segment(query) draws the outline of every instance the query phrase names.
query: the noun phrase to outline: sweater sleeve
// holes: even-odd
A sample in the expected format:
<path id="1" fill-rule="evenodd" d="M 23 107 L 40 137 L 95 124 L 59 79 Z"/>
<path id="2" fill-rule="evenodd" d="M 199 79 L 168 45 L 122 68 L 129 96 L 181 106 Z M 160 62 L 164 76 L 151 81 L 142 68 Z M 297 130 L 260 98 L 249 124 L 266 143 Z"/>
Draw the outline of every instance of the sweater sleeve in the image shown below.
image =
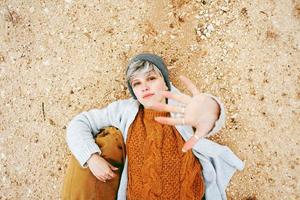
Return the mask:
<path id="1" fill-rule="evenodd" d="M 86 163 L 87 161 L 93 153 L 97 152 L 101 153 L 100 149 L 96 143 L 94 138 L 101 128 L 108 126 L 113 126 L 119 128 L 121 119 L 121 114 L 120 101 L 116 101 L 101 109 L 93 109 L 89 111 L 80 113 L 71 120 L 68 125 L 67 128 L 66 140 L 69 148 L 72 153 L 79 162 L 82 167 L 86 167 Z"/>
<path id="2" fill-rule="evenodd" d="M 218 119 L 215 123 L 213 129 L 204 137 L 209 137 L 215 134 L 221 130 L 221 129 L 225 124 L 226 116 L 224 104 L 222 103 L 220 99 L 210 94 L 204 93 L 213 99 L 218 103 L 220 110 L 220 114 Z"/>

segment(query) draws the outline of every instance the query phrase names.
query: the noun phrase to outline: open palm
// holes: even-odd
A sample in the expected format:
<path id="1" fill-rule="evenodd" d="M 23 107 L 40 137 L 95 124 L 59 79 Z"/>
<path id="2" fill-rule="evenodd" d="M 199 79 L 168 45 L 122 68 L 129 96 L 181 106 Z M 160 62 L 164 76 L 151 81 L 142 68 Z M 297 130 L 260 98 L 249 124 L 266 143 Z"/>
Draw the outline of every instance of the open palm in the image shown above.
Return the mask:
<path id="1" fill-rule="evenodd" d="M 183 151 L 186 151 L 192 148 L 199 139 L 207 134 L 213 127 L 216 120 L 218 119 L 220 110 L 218 103 L 209 96 L 203 93 L 200 93 L 196 86 L 187 78 L 181 75 L 182 82 L 186 85 L 188 89 L 192 94 L 191 96 L 184 94 L 176 94 L 168 91 L 164 91 L 161 93 L 164 97 L 172 99 L 181 103 L 182 106 L 174 106 L 166 104 L 158 103 L 152 104 L 151 108 L 162 111 L 165 111 L 179 114 L 182 117 L 156 117 L 155 120 L 163 124 L 176 125 L 189 125 L 193 126 L 196 130 L 194 135 L 185 143 L 183 147 Z"/>

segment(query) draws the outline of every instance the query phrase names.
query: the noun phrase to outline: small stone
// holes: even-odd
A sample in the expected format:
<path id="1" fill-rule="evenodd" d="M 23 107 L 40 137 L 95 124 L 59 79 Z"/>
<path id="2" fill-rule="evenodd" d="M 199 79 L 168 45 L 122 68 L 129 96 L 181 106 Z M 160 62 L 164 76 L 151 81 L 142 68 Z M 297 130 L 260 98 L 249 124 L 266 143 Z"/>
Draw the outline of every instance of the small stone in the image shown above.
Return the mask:
<path id="1" fill-rule="evenodd" d="M 49 60 L 45 60 L 44 62 L 43 60 L 43 65 L 47 66 L 51 65 L 50 64 Z"/>
<path id="2" fill-rule="evenodd" d="M 6 159 L 6 157 L 4 153 L 1 153 L 1 159 Z"/>
<path id="3" fill-rule="evenodd" d="M 36 10 L 34 9 L 36 8 L 32 7 L 29 9 L 30 13 L 32 13 Z"/>
<path id="4" fill-rule="evenodd" d="M 48 8 L 44 8 L 44 11 L 47 15 L 49 13 L 49 9 Z"/>
<path id="5" fill-rule="evenodd" d="M 211 32 L 215 30 L 212 24 L 209 24 L 206 29 L 210 32 Z"/>
<path id="6" fill-rule="evenodd" d="M 197 50 L 197 45 L 195 44 L 191 44 L 190 46 L 190 50 L 193 51 Z"/>

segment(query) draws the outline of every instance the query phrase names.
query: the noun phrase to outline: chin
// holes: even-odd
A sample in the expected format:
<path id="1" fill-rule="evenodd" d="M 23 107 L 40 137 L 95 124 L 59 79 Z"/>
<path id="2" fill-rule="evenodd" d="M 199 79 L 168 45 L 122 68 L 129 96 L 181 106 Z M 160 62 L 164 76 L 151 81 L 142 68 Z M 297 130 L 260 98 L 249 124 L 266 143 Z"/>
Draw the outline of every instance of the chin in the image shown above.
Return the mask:
<path id="1" fill-rule="evenodd" d="M 163 99 L 155 97 L 154 95 L 152 98 L 139 100 L 138 98 L 139 101 L 145 108 L 148 107 L 152 106 L 154 103 L 165 103 L 165 99 L 163 97 Z"/>
<path id="2" fill-rule="evenodd" d="M 147 108 L 151 106 L 152 106 L 153 102 L 139 102 L 146 108 Z"/>

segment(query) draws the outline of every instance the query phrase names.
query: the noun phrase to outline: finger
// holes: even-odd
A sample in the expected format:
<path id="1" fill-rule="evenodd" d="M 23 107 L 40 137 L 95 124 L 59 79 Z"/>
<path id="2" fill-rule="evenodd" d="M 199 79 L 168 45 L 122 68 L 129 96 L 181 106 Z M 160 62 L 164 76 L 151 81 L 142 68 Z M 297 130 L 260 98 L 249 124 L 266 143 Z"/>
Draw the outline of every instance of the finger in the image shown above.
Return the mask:
<path id="1" fill-rule="evenodd" d="M 189 90 L 190 91 L 192 92 L 193 96 L 200 94 L 199 90 L 197 88 L 192 82 L 191 80 L 184 76 L 180 76 L 180 78 L 187 87 Z"/>
<path id="2" fill-rule="evenodd" d="M 182 107 L 178 106 L 172 106 L 170 105 L 157 102 L 156 103 L 152 103 L 154 104 L 150 106 L 150 109 L 152 109 L 160 111 L 171 112 L 176 113 L 174 112 L 179 113 L 183 113 L 184 109 Z"/>
<path id="3" fill-rule="evenodd" d="M 111 165 L 111 169 L 114 171 L 117 171 L 119 168 L 112 166 Z"/>
<path id="4" fill-rule="evenodd" d="M 95 176 L 97 179 L 103 182 L 106 182 L 106 178 L 102 176 Z M 95 175 L 95 174 L 94 173 L 94 175 Z"/>
<path id="5" fill-rule="evenodd" d="M 111 170 L 110 170 L 105 174 L 110 178 L 112 178 L 116 176 L 116 174 Z M 111 166 L 109 165 L 110 168 L 114 166 Z"/>
<path id="6" fill-rule="evenodd" d="M 116 175 L 114 172 L 110 171 L 110 172 L 106 174 L 108 175 L 106 175 L 108 179 L 114 178 Z"/>
<path id="7" fill-rule="evenodd" d="M 191 97 L 187 95 L 183 94 L 178 94 L 168 91 L 163 91 L 161 92 L 162 96 L 163 96 L 167 98 L 172 99 L 176 101 L 180 102 L 184 104 L 186 104 L 190 103 Z"/>
<path id="8" fill-rule="evenodd" d="M 105 177 L 106 180 L 109 180 L 115 177 L 115 175 L 110 174 L 106 174 Z"/>
<path id="9" fill-rule="evenodd" d="M 115 167 L 109 163 L 108 164 L 111 170 L 115 171 L 119 169 L 120 168 Z"/>
<path id="10" fill-rule="evenodd" d="M 102 178 L 102 177 L 97 175 L 91 168 L 90 170 L 92 173 L 98 180 L 103 181 L 105 180 Z"/>
<path id="11" fill-rule="evenodd" d="M 106 181 L 106 180 L 102 178 L 98 178 L 99 181 L 100 179 L 100 181 L 105 183 Z"/>
<path id="12" fill-rule="evenodd" d="M 187 140 L 183 146 L 182 150 L 183 152 L 187 152 L 188 150 L 192 149 L 192 147 L 196 144 L 199 139 L 200 138 L 198 138 L 194 136 L 192 136 L 188 141 Z"/>
<path id="13" fill-rule="evenodd" d="M 160 123 L 170 125 L 182 125 L 184 124 L 184 120 L 183 118 L 179 118 L 163 117 L 155 117 L 155 120 Z"/>

